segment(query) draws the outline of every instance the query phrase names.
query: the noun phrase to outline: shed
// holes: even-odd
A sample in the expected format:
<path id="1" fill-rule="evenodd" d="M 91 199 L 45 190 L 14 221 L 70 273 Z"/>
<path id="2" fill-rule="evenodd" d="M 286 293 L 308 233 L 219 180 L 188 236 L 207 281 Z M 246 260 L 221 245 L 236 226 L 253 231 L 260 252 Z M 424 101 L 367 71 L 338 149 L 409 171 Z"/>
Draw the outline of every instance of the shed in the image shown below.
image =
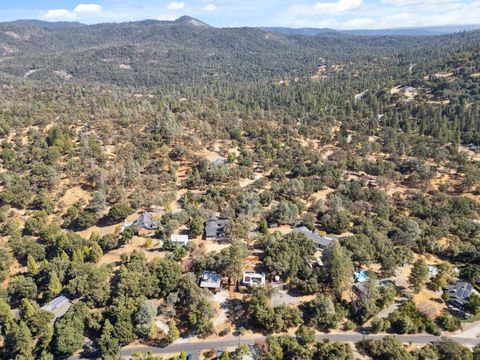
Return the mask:
<path id="1" fill-rule="evenodd" d="M 170 239 L 172 243 L 181 246 L 186 246 L 189 240 L 189 239 L 188 235 L 187 235 L 173 234 L 175 235 L 171 235 Z"/>

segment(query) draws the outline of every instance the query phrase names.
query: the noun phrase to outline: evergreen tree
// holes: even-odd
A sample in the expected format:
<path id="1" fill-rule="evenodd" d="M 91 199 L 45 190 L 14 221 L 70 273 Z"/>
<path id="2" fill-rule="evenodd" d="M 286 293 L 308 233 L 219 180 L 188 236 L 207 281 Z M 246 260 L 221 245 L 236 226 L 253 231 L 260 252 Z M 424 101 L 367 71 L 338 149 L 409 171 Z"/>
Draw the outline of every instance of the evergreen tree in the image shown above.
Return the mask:
<path id="1" fill-rule="evenodd" d="M 419 259 L 414 263 L 408 280 L 410 284 L 413 289 L 414 293 L 418 293 L 423 288 L 428 277 L 428 267 L 424 259 Z"/>

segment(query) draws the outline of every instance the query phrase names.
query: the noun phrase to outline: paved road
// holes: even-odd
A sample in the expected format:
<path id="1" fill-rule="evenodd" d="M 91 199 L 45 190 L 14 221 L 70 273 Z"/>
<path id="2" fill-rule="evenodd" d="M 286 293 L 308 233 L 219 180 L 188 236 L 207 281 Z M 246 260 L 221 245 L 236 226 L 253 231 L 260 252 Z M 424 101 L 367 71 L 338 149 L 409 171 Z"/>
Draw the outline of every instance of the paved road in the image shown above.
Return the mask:
<path id="1" fill-rule="evenodd" d="M 155 355 L 176 353 L 184 351 L 188 353 L 197 353 L 202 351 L 211 349 L 222 350 L 229 348 L 236 347 L 240 344 L 253 345 L 256 341 L 265 339 L 265 336 L 243 337 L 236 337 L 233 336 L 222 339 L 209 341 L 204 341 L 192 343 L 174 344 L 164 348 L 160 348 L 145 346 L 141 346 L 133 348 L 125 348 L 121 350 L 121 356 L 128 359 L 133 353 L 138 352 L 146 353 L 150 352 Z M 364 338 L 362 334 L 354 333 L 355 334 L 320 334 L 316 335 L 316 340 L 321 341 L 325 339 L 342 342 L 358 342 Z M 403 343 L 413 343 L 423 345 L 437 341 L 442 338 L 431 335 L 396 335 Z M 463 345 L 471 347 L 480 344 L 480 339 L 456 337 L 447 337 Z M 380 339 L 387 335 L 367 335 L 365 338 L 372 339 Z"/>

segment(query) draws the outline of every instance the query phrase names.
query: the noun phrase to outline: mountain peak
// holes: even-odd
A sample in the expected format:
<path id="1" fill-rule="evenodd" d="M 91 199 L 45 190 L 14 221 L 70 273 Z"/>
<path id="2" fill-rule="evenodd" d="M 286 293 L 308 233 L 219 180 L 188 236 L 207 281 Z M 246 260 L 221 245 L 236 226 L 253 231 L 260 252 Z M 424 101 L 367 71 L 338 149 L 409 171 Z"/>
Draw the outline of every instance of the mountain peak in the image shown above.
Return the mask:
<path id="1" fill-rule="evenodd" d="M 205 28 L 210 27 L 209 25 L 199 20 L 189 16 L 183 16 L 174 21 L 174 23 L 181 24 L 186 24 Z"/>

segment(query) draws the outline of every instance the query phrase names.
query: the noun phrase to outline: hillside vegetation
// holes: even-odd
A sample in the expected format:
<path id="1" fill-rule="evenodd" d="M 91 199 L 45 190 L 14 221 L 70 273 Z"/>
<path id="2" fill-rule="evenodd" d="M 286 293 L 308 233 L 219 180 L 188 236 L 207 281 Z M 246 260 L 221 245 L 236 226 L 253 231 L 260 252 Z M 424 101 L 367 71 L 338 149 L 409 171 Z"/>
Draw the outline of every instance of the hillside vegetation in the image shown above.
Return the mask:
<path id="1" fill-rule="evenodd" d="M 0 358 L 47 360 L 81 353 L 113 360 L 125 346 L 165 346 L 183 337 L 184 342 L 241 334 L 270 336 L 256 345 L 260 359 L 354 359 L 351 345 L 335 343 L 312 344 L 315 332 L 359 330 L 383 333 L 448 335 L 459 331 L 463 320 L 480 315 L 480 298 L 474 294 L 462 309 L 452 310 L 444 290 L 459 279 L 478 287 L 480 280 L 480 64 L 479 31 L 435 37 L 357 37 L 346 34 L 323 34 L 308 37 L 276 34 L 257 29 L 216 29 L 187 17 L 171 22 L 146 21 L 138 23 L 93 25 L 22 22 L 0 24 L 0 137 Z M 396 337 L 389 338 L 360 342 L 356 348 L 363 356 L 375 359 L 478 359 L 479 347 L 472 351 L 449 339 L 419 349 L 405 348 Z M 224 240 L 204 240 L 204 225 L 214 214 L 228 219 Z M 199 286 L 203 271 L 214 271 L 224 279 L 216 295 Z M 72 303 L 67 312 L 57 318 L 42 307 L 62 294 Z M 302 227 L 334 238 L 330 246 L 319 249 L 312 240 L 292 229 Z M 265 273 L 266 287 L 243 286 L 243 271 Z M 159 227 L 150 232 L 134 223 L 147 210 Z M 366 295 L 354 292 L 359 270 L 366 278 Z M 189 235 L 188 246 L 172 244 L 171 235 Z M 231 355 L 239 359 L 244 348 Z"/>

